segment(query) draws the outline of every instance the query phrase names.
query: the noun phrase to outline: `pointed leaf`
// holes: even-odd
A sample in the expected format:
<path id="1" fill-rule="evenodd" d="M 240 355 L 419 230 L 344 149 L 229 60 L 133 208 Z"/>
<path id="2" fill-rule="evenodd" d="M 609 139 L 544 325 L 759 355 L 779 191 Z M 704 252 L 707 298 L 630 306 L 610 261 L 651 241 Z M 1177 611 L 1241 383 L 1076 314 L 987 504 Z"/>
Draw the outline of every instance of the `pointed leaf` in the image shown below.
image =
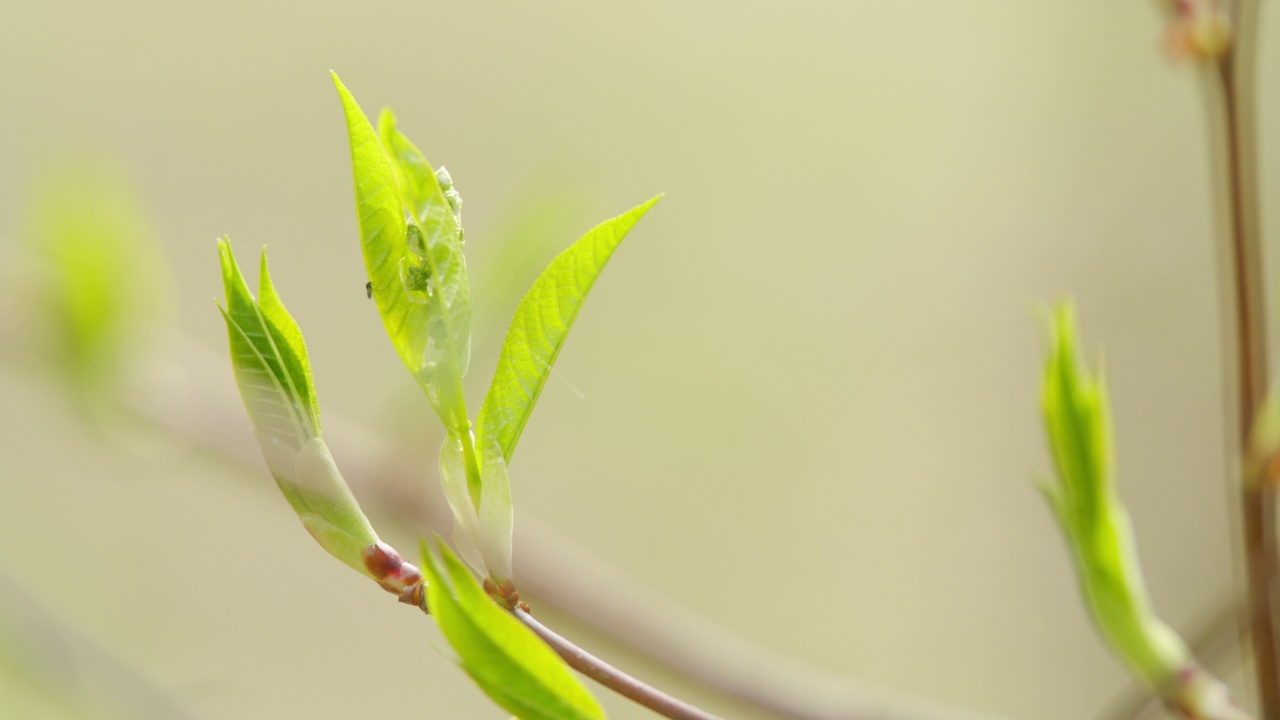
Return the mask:
<path id="1" fill-rule="evenodd" d="M 1046 427 L 1058 474 L 1058 484 L 1041 488 L 1065 535 L 1074 560 L 1082 592 L 1098 628 L 1116 652 L 1141 677 L 1156 688 L 1167 686 L 1190 660 L 1190 653 L 1183 641 L 1153 611 L 1142 575 L 1128 513 L 1115 488 L 1110 416 L 1105 384 L 1077 359 L 1073 311 L 1065 303 L 1054 312 L 1053 349 L 1044 369 L 1043 408 Z"/>
<path id="2" fill-rule="evenodd" d="M 221 261 L 227 305 L 223 312 L 227 322 L 234 372 L 256 432 L 265 440 L 299 449 L 306 440 L 319 435 L 320 429 L 309 365 L 300 332 L 272 290 L 268 302 L 270 316 L 263 312 L 248 288 L 233 255 L 228 241 L 224 239 L 218 244 Z M 270 287 L 269 275 L 263 274 L 262 285 Z"/>
<path id="3" fill-rule="evenodd" d="M 392 345 L 410 373 L 418 377 L 427 345 L 428 306 L 427 294 L 407 279 L 408 269 L 418 257 L 409 250 L 406 211 L 398 188 L 396 170 L 364 113 L 335 73 L 333 79 L 342 101 L 349 135 L 357 211 L 363 255 L 375 302 Z"/>
<path id="4" fill-rule="evenodd" d="M 330 554 L 363 574 L 372 576 L 364 564 L 361 550 L 380 541 L 347 486 L 320 436 L 320 422 L 312 375 L 302 333 L 275 291 L 267 269 L 265 250 L 262 258 L 259 300 L 253 299 L 225 238 L 219 245 L 227 307 L 221 310 L 227 325 L 233 368 L 239 390 L 265 459 L 278 486 L 309 532 Z"/>
<path id="5" fill-rule="evenodd" d="M 594 228 L 551 262 L 520 302 L 500 352 L 497 369 L 477 419 L 481 448 L 490 440 L 496 442 L 506 461 L 510 461 L 517 443 L 567 336 L 588 293 L 615 250 L 629 231 L 658 200 L 658 196 Z"/>
<path id="6" fill-rule="evenodd" d="M 605 716 L 597 701 L 559 657 L 531 631 L 493 602 L 462 563 L 441 544 L 443 565 L 428 553 L 424 554 L 423 571 L 427 579 L 428 606 L 450 644 L 458 654 L 462 667 L 485 693 L 499 705 L 522 720 L 603 720 Z"/>
<path id="7" fill-rule="evenodd" d="M 437 346 L 450 349 L 459 376 L 465 376 L 469 363 L 471 336 L 471 304 L 459 222 L 437 179 L 436 173 L 425 157 L 411 141 L 398 130 L 394 114 L 385 108 L 380 115 L 378 132 L 386 154 L 393 162 L 403 197 L 422 235 L 426 262 L 430 270 L 431 301 L 440 305 L 432 315 L 430 333 Z"/>

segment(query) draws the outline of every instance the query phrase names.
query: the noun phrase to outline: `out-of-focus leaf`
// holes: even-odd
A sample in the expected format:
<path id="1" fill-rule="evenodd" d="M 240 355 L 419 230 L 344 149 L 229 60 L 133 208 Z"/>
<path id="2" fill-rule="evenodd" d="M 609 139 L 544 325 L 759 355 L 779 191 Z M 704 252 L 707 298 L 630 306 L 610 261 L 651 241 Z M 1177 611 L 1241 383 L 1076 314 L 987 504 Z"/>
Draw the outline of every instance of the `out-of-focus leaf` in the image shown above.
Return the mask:
<path id="1" fill-rule="evenodd" d="M 232 364 L 238 387 L 268 466 L 279 487 L 309 532 L 330 554 L 361 573 L 373 577 L 363 560 L 362 550 L 380 541 L 343 479 L 320 436 L 320 419 L 308 357 L 300 330 L 283 305 L 271 282 L 264 249 L 260 273 L 259 301 L 252 298 L 227 240 L 218 242 L 227 306 L 221 309 L 227 325 Z"/>
<path id="2" fill-rule="evenodd" d="M 523 298 L 518 306 L 501 349 L 497 368 L 476 422 L 481 445 L 490 440 L 496 443 L 509 463 L 517 443 L 584 300 L 616 248 L 634 225 L 659 200 L 658 196 L 592 229 L 550 263 Z"/>
<path id="3" fill-rule="evenodd" d="M 597 701 L 559 657 L 531 631 L 493 602 L 462 563 L 442 544 L 440 549 L 443 568 L 424 546 L 423 569 L 427 578 L 428 606 L 449 643 L 457 653 L 462 667 L 485 693 L 499 705 L 523 720 L 602 720 L 605 716 Z"/>
<path id="4" fill-rule="evenodd" d="M 153 234 L 126 179 L 107 165 L 83 162 L 57 170 L 40 185 L 33 202 L 27 243 L 35 256 L 44 258 L 47 271 L 25 306 L 32 312 L 36 334 L 46 336 L 60 365 L 70 373 L 84 399 L 96 404 L 125 369 L 152 326 L 166 315 L 170 286 Z"/>
<path id="5" fill-rule="evenodd" d="M 1077 358 L 1074 315 L 1069 304 L 1058 306 L 1053 317 L 1053 346 L 1043 374 L 1043 412 L 1059 482 L 1041 487 L 1064 533 L 1074 560 L 1082 592 L 1097 627 L 1115 651 L 1134 672 L 1156 688 L 1164 687 L 1192 661 L 1188 648 L 1178 635 L 1154 614 L 1141 573 L 1129 517 L 1115 487 L 1111 427 L 1106 388 Z"/>

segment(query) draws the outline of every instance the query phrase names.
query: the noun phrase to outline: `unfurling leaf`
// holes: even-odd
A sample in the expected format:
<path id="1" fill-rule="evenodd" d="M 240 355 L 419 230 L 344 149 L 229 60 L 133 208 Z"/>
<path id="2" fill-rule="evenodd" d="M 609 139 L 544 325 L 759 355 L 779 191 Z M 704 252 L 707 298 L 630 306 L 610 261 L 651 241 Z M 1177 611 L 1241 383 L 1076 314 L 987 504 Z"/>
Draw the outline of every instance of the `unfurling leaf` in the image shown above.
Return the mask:
<path id="1" fill-rule="evenodd" d="M 1188 718 L 1195 720 L 1249 720 L 1250 716 L 1235 705 L 1225 684 L 1199 666 L 1183 640 L 1153 612 L 1141 572 L 1129 517 L 1115 487 L 1111 426 L 1106 388 L 1077 358 L 1074 316 L 1071 305 L 1063 303 L 1053 313 L 1051 353 L 1044 370 L 1043 411 L 1059 482 L 1041 487 L 1067 539 L 1083 596 L 1096 626 L 1113 650 L 1136 674 Z"/>
<path id="2" fill-rule="evenodd" d="M 468 367 L 470 354 L 471 308 L 459 220 L 433 169 L 414 145 L 396 129 L 394 116 L 388 111 L 382 113 L 380 138 L 357 103 L 335 74 L 333 79 L 341 98 L 349 134 L 357 210 L 364 259 L 377 309 L 397 354 L 427 395 L 446 427 L 463 435 L 470 425 L 460 382 Z"/>
<path id="3" fill-rule="evenodd" d="M 218 242 L 227 305 L 222 311 L 227 327 L 235 379 L 268 467 L 286 498 L 312 536 L 333 556 L 360 572 L 373 577 L 365 561 L 364 550 L 380 542 L 338 470 L 320 435 L 320 420 L 311 371 L 302 333 L 275 291 L 268 272 L 264 249 L 260 272 L 259 300 L 252 296 L 231 251 L 227 239 Z"/>
<path id="4" fill-rule="evenodd" d="M 482 446 L 489 441 L 495 442 L 509 463 L 524 428 L 567 336 L 587 295 L 616 248 L 639 219 L 659 200 L 658 196 L 592 229 L 551 262 L 519 303 L 501 350 L 495 375 L 477 418 L 478 438 Z"/>
<path id="5" fill-rule="evenodd" d="M 603 720 L 605 716 L 597 701 L 559 657 L 530 630 L 496 604 L 459 560 L 441 543 L 441 561 L 437 561 L 423 545 L 423 570 L 427 580 L 428 606 L 446 638 L 458 655 L 461 666 L 483 691 L 500 706 L 523 720 Z"/>
<path id="6" fill-rule="evenodd" d="M 1077 358 L 1074 316 L 1071 307 L 1065 303 L 1054 309 L 1052 331 L 1052 349 L 1045 367 L 1042 398 L 1045 423 L 1059 481 L 1041 487 L 1068 541 L 1082 592 L 1096 626 L 1112 648 L 1136 674 L 1155 688 L 1170 688 L 1180 672 L 1195 665 L 1187 647 L 1178 635 L 1154 614 L 1141 573 L 1129 517 L 1115 487 L 1111 427 L 1106 388 Z"/>
<path id="7" fill-rule="evenodd" d="M 442 486 L 455 519 L 454 541 L 466 562 L 478 573 L 499 582 L 512 578 L 512 546 L 513 508 L 506 465 L 496 444 L 489 442 L 482 448 L 481 483 L 469 484 L 462 440 L 450 432 L 441 450 L 440 459 Z"/>

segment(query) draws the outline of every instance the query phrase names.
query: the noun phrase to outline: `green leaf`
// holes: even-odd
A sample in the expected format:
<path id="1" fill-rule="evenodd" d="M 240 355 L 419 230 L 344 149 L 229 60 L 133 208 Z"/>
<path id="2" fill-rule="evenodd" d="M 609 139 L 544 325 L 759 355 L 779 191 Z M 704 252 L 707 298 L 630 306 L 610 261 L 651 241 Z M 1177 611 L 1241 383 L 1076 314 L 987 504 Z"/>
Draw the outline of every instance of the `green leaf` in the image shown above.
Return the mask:
<path id="1" fill-rule="evenodd" d="M 262 257 L 259 294 L 263 296 L 262 306 L 253 298 L 235 260 L 228 241 L 224 239 L 218 242 L 227 304 L 224 314 L 227 322 L 234 370 L 256 431 L 271 442 L 285 444 L 299 449 L 307 440 L 320 435 L 320 424 L 310 367 L 300 330 L 278 299 L 267 271 L 265 248 Z"/>
<path id="2" fill-rule="evenodd" d="M 446 638 L 457 653 L 462 667 L 485 693 L 499 705 L 522 720 L 603 720 L 605 716 L 597 701 L 559 657 L 530 630 L 492 601 L 463 564 L 441 543 L 442 566 L 424 547 L 423 572 L 427 579 L 428 606 Z"/>
<path id="3" fill-rule="evenodd" d="M 301 331 L 283 305 L 271 282 L 264 249 L 260 273 L 259 301 L 252 298 L 227 240 L 218 241 L 227 307 L 221 309 L 227 325 L 233 369 L 240 393 L 265 459 L 278 486 L 309 532 L 330 554 L 365 575 L 373 577 L 364 564 L 361 550 L 380 541 L 347 486 L 320 436 L 320 420 L 311 370 Z"/>
<path id="4" fill-rule="evenodd" d="M 517 443 L 584 300 L 612 254 L 633 226 L 662 196 L 658 196 L 592 229 L 552 261 L 534 283 L 518 306 L 501 349 L 497 368 L 477 420 L 481 445 L 488 438 L 497 443 L 509 463 Z"/>
<path id="5" fill-rule="evenodd" d="M 469 367 L 471 338 L 471 309 L 470 292 L 462 246 L 462 229 L 432 167 L 415 145 L 397 129 L 395 117 L 390 109 L 383 109 L 379 122 L 379 135 L 386 155 L 392 161 L 403 199 L 416 226 L 410 231 L 409 247 L 417 256 L 410 261 L 424 263 L 430 288 L 428 334 L 429 340 L 420 371 L 422 381 L 436 389 L 434 400 L 447 426 L 460 433 L 470 424 L 461 390 L 461 380 Z M 417 237 L 421 242 L 415 249 Z"/>
<path id="6" fill-rule="evenodd" d="M 396 129 L 393 115 L 384 112 L 382 139 L 335 73 L 333 79 L 342 101 L 349 134 L 357 208 L 365 262 L 375 300 L 386 331 L 403 363 L 422 387 L 447 428 L 463 434 L 470 426 L 461 384 L 470 359 L 470 300 L 458 221 L 429 164 L 419 151 Z"/>
<path id="7" fill-rule="evenodd" d="M 395 166 L 385 152 L 373 128 L 355 100 L 334 73 L 333 80 L 341 98 L 349 135 L 357 211 L 363 255 L 375 302 L 392 345 L 410 373 L 417 377 L 421 369 L 427 342 L 428 309 L 425 292 L 406 287 L 401 270 L 414 262 L 408 243 L 406 211 L 399 190 Z"/>
<path id="8" fill-rule="evenodd" d="M 440 472 L 443 490 L 454 516 L 454 542 L 466 562 L 478 573 L 499 582 L 512 578 L 512 561 L 513 507 L 506 464 L 497 445 L 491 439 L 482 446 L 481 481 L 478 495 L 473 493 L 467 470 L 463 440 L 451 431 L 440 450 Z"/>
<path id="9" fill-rule="evenodd" d="M 1165 685 L 1191 660 L 1185 643 L 1153 613 L 1141 572 L 1129 517 L 1115 487 L 1110 413 L 1105 384 L 1077 359 L 1074 313 L 1065 302 L 1053 314 L 1053 349 L 1046 364 L 1043 385 L 1043 412 L 1059 482 L 1041 488 L 1069 543 L 1084 598 L 1101 633 L 1135 673 L 1157 688 Z"/>
<path id="10" fill-rule="evenodd" d="M 423 236 L 426 260 L 431 272 L 430 278 L 433 300 L 441 305 L 439 315 L 433 318 L 440 327 L 432 327 L 432 334 L 438 343 L 452 349 L 457 369 L 463 377 L 468 369 L 471 335 L 471 308 L 467 275 L 461 240 L 461 228 L 432 167 L 414 144 L 398 130 L 393 112 L 389 108 L 382 111 L 379 121 L 379 135 L 386 153 L 393 161 L 403 196 Z"/>

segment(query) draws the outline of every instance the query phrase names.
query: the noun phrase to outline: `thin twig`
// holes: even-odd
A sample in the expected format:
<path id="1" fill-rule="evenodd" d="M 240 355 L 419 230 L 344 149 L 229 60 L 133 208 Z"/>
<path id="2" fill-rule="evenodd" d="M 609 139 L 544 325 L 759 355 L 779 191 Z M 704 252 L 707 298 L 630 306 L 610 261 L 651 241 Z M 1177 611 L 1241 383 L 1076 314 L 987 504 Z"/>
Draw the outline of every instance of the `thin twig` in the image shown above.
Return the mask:
<path id="1" fill-rule="evenodd" d="M 717 716 L 684 702 L 625 673 L 582 649 L 545 626 L 523 609 L 517 607 L 512 611 L 513 615 L 536 634 L 572 667 L 597 682 L 671 720 L 723 720 Z"/>
<path id="2" fill-rule="evenodd" d="M 1239 641 L 1246 628 L 1245 601 L 1238 596 L 1218 603 L 1203 622 L 1180 633 L 1185 637 L 1194 657 L 1207 668 L 1220 677 L 1229 668 L 1227 661 L 1238 654 L 1231 652 L 1239 647 Z M 1167 706 L 1164 698 L 1145 685 L 1135 683 L 1118 694 L 1098 716 L 1099 720 L 1144 720 L 1155 717 L 1158 711 Z"/>
<path id="3" fill-rule="evenodd" d="M 1253 34 L 1256 6 L 1248 0 L 1240 0 L 1235 9 L 1236 38 L 1231 49 L 1216 61 L 1213 71 L 1221 113 L 1222 145 L 1225 156 L 1226 216 L 1230 240 L 1237 350 L 1239 458 L 1247 455 L 1253 422 L 1267 393 L 1266 328 L 1256 170 L 1256 148 L 1253 91 Z M 1242 516 L 1248 587 L 1250 633 L 1262 720 L 1280 720 L 1280 638 L 1277 634 L 1277 566 L 1275 489 L 1269 482 L 1245 482 L 1242 494 Z"/>

